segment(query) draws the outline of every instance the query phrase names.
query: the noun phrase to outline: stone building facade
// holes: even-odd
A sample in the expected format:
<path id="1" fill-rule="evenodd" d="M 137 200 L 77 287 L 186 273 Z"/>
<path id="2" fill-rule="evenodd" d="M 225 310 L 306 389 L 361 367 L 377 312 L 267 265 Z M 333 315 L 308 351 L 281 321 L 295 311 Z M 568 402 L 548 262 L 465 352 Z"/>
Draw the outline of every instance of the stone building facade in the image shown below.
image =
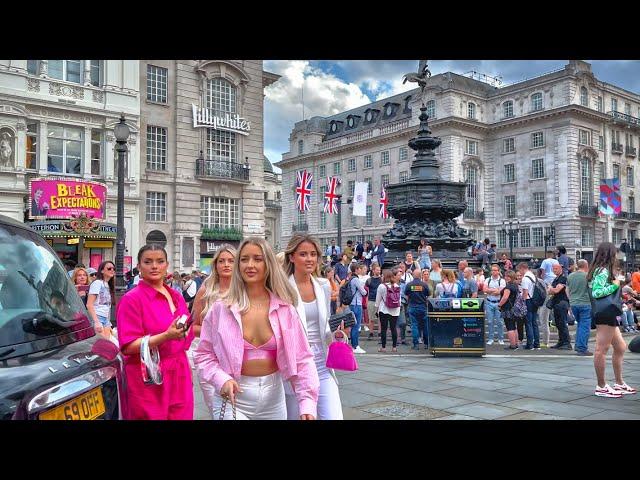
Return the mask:
<path id="1" fill-rule="evenodd" d="M 280 77 L 262 70 L 262 60 L 141 60 L 139 72 L 141 123 L 141 195 L 144 200 L 140 235 L 143 241 L 166 243 L 173 270 L 188 271 L 197 268 L 206 269 L 219 245 L 226 242 L 238 245 L 240 237 L 253 234 L 265 236 L 265 220 L 263 132 L 263 89 Z"/>
<path id="2" fill-rule="evenodd" d="M 139 146 L 139 117 L 140 111 L 138 61 L 128 60 L 0 60 L 0 141 L 2 152 L 0 163 L 0 213 L 31 224 L 28 212 L 29 181 L 34 178 L 61 177 L 72 180 L 97 181 L 107 186 L 106 220 L 102 223 L 106 228 L 104 238 L 97 234 L 85 243 L 77 243 L 78 235 L 62 233 L 51 235 L 43 233 L 60 257 L 93 266 L 105 259 L 115 260 L 115 236 L 117 183 L 113 128 L 123 113 L 130 129 L 129 152 L 125 182 L 125 222 L 126 236 L 125 267 L 140 246 L 138 234 L 140 193 Z M 60 227 L 61 223 L 50 222 L 45 227 Z"/>
<path id="3" fill-rule="evenodd" d="M 265 238 L 273 247 L 276 253 L 284 249 L 286 245 L 281 245 L 281 223 L 282 205 L 281 201 L 282 185 L 282 181 L 281 174 L 275 173 L 271 163 L 265 155 L 264 162 L 264 190 L 265 212 Z"/>
<path id="4" fill-rule="evenodd" d="M 283 204 L 295 205 L 295 175 L 298 170 L 306 169 L 314 173 L 315 182 L 310 212 L 302 214 L 293 209 L 283 210 L 282 227 L 283 242 L 287 241 L 293 231 L 302 229 L 318 236 L 325 245 L 337 235 L 336 218 L 322 213 L 322 190 L 328 175 L 339 175 L 342 180 L 343 208 L 342 223 L 343 241 L 384 234 L 392 225 L 392 219 L 384 221 L 378 217 L 380 184 L 404 181 L 410 174 L 410 160 L 414 152 L 407 148 L 407 141 L 415 135 L 422 101 L 427 106 L 432 132 L 443 141 L 437 152 L 443 179 L 467 182 L 467 210 L 458 222 L 478 239 L 487 236 L 496 241 L 501 252 L 508 251 L 511 239 L 515 254 L 543 256 L 545 245 L 565 245 L 572 255 L 590 257 L 596 244 L 607 239 L 619 245 L 622 238 L 636 239 L 640 213 L 636 213 L 635 188 L 638 184 L 637 148 L 640 135 L 640 96 L 597 79 L 586 62 L 571 61 L 562 69 L 500 88 L 478 80 L 449 72 L 430 77 L 423 99 L 417 89 L 329 117 L 315 117 L 295 124 L 290 136 L 290 149 L 277 164 L 283 171 Z M 621 180 L 623 212 L 615 218 L 597 217 L 599 179 L 615 177 Z M 349 201 L 354 181 L 371 182 L 366 217 L 351 217 Z"/>

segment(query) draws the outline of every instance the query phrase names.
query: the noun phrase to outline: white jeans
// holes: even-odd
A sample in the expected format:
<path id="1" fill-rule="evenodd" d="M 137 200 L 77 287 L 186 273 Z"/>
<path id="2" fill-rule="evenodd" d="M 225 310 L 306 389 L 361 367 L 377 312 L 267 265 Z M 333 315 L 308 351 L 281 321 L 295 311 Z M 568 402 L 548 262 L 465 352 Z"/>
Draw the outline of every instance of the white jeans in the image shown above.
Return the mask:
<path id="1" fill-rule="evenodd" d="M 317 408 L 317 420 L 343 420 L 343 415 L 338 386 L 335 380 L 326 366 L 326 359 L 322 347 L 318 345 L 310 344 L 311 349 L 314 354 L 314 358 L 320 382 L 319 394 Z M 300 417 L 297 399 L 289 382 L 286 382 L 285 387 L 287 415 L 287 420 L 299 420 Z"/>
<path id="2" fill-rule="evenodd" d="M 287 416 L 283 383 L 279 371 L 269 375 L 260 377 L 246 376 L 242 375 L 238 380 L 241 392 L 236 395 L 236 420 L 285 420 Z M 222 399 L 216 391 L 212 399 L 212 412 L 214 420 L 218 420 L 222 403 Z M 227 402 L 225 411 L 224 420 L 233 420 L 233 409 L 231 403 Z"/>

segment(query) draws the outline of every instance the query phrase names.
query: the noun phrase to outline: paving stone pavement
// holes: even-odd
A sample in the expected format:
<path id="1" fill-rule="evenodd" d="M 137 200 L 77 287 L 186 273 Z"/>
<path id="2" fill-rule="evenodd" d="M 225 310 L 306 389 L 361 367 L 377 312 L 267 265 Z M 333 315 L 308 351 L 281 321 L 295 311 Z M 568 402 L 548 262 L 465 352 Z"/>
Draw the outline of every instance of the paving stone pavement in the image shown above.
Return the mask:
<path id="1" fill-rule="evenodd" d="M 621 400 L 595 397 L 592 393 L 596 383 L 592 357 L 580 357 L 571 352 L 555 352 L 551 350 L 532 352 L 517 351 L 511 352 L 489 350 L 483 358 L 435 358 L 421 351 L 417 354 L 399 351 L 398 354 L 369 353 L 357 355 L 359 370 L 355 372 L 338 372 L 345 420 L 471 420 L 475 419 L 508 420 L 556 420 L 571 419 L 594 420 L 640 420 L 640 394 L 624 396 Z M 626 351 L 625 355 L 624 374 L 626 382 L 640 388 L 640 355 Z M 210 419 L 199 387 L 195 386 L 195 419 Z M 609 383 L 614 384 L 610 355 L 607 360 L 606 377 Z M 627 343 L 634 337 L 624 336 Z"/>

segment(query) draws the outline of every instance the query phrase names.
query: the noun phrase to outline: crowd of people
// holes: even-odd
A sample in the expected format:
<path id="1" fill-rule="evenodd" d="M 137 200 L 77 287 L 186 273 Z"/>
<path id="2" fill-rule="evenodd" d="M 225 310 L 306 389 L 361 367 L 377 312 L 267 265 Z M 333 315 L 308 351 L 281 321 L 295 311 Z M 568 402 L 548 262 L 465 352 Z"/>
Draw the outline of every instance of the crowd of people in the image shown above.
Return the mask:
<path id="1" fill-rule="evenodd" d="M 338 380 L 334 371 L 326 366 L 329 344 L 337 338 L 348 339 L 354 354 L 365 354 L 359 339 L 377 340 L 379 353 L 386 353 L 390 334 L 391 352 L 397 352 L 399 345 L 407 345 L 407 324 L 412 350 L 429 349 L 428 299 L 484 297 L 488 345 L 503 344 L 506 327 L 509 350 L 573 349 L 567 325 L 576 322 L 575 354 L 594 357 L 597 381 L 596 396 L 617 397 L 636 392 L 622 380 L 622 359 L 626 345 L 620 333 L 637 329 L 634 311 L 640 304 L 640 268 L 627 280 L 618 268 L 615 245 L 607 243 L 600 244 L 591 267 L 585 259 L 573 263 L 561 246 L 534 270 L 524 261 L 514 266 L 506 256 L 497 261 L 495 247 L 487 238 L 468 251 L 482 265 L 474 271 L 465 259 L 459 262 L 456 270 L 444 268 L 424 239 L 416 252 L 407 251 L 403 261 L 385 265 L 386 249 L 379 238 L 355 245 L 349 240 L 343 250 L 335 241 L 324 251 L 313 236 L 298 234 L 292 238 L 284 252 L 277 255 L 263 238 L 246 238 L 237 249 L 225 244 L 215 254 L 210 275 L 169 273 L 166 251 L 159 245 L 145 245 L 138 254 L 138 264 L 128 277 L 129 290 L 117 303 L 117 341 L 123 355 L 127 378 L 126 419 L 193 419 L 193 391 L 192 368 L 213 419 L 343 419 Z M 97 270 L 79 265 L 68 272 L 84 302 L 97 331 L 106 337 L 112 336 L 111 309 L 116 300 L 114 289 L 115 264 L 105 260 Z M 620 318 L 592 319 L 591 298 L 605 298 L 620 288 L 625 313 Z M 155 384 L 140 374 L 145 348 L 157 348 L 161 359 L 162 381 Z M 349 328 L 342 323 L 335 332 L 330 329 L 330 317 L 350 310 L 356 322 Z M 613 347 L 614 386 L 605 382 L 605 355 Z M 593 322 L 597 331 L 595 354 L 589 351 L 588 341 Z M 558 343 L 550 346 L 550 315 L 558 331 Z"/>

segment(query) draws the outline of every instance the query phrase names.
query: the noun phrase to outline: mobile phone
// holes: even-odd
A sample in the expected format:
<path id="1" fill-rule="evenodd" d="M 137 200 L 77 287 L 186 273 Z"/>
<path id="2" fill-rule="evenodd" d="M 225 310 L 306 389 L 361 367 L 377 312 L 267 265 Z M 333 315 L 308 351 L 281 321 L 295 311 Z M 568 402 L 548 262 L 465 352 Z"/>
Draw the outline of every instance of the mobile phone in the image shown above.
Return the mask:
<path id="1" fill-rule="evenodd" d="M 179 328 L 185 329 L 189 327 L 185 326 L 187 325 L 188 319 L 189 317 L 185 314 L 183 314 L 178 320 L 176 326 Z"/>

